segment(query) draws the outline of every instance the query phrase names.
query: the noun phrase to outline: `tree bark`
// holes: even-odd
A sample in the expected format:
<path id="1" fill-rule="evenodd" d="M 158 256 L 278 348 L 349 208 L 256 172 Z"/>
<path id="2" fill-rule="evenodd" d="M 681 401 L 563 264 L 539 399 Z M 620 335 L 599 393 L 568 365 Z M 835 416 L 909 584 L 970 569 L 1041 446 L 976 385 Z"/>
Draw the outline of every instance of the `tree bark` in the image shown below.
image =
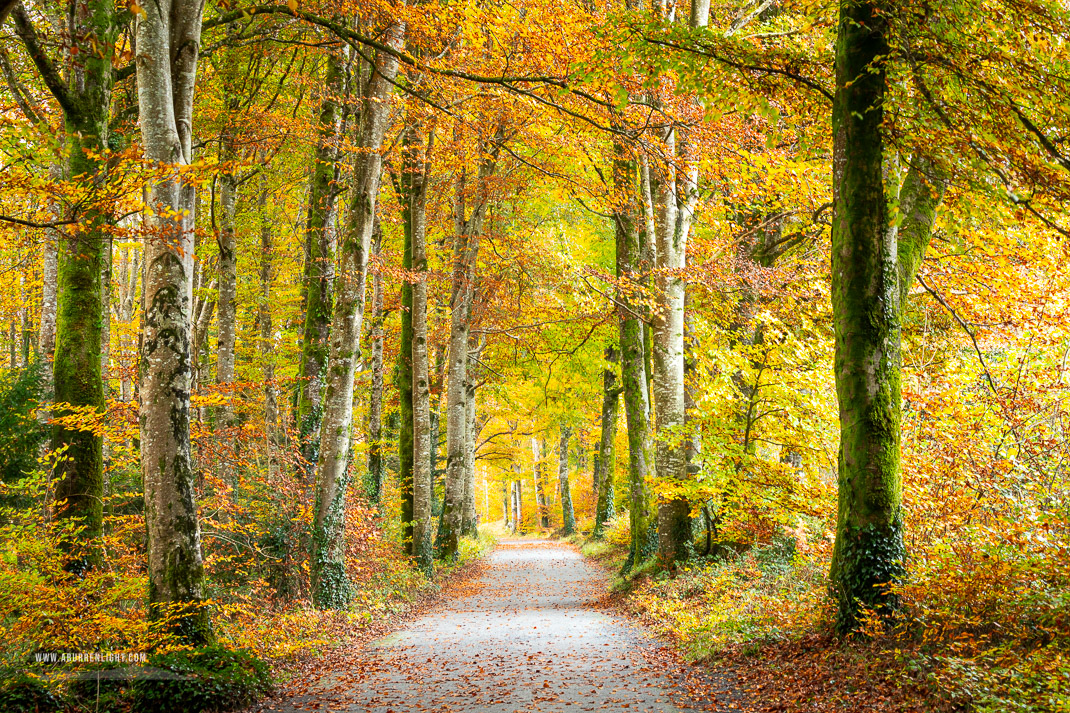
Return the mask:
<path id="1" fill-rule="evenodd" d="M 55 285 L 55 337 L 53 366 L 54 402 L 101 412 L 105 407 L 101 365 L 105 290 L 103 281 L 110 244 L 111 202 L 91 193 L 79 217 L 79 224 L 58 240 Z M 67 148 L 66 174 L 92 187 L 104 184 L 107 168 L 103 157 L 108 151 L 110 105 L 114 76 L 112 61 L 118 25 L 114 4 L 108 0 L 74 6 L 69 17 L 69 35 L 73 40 L 69 76 L 61 78 L 51 63 L 22 4 L 13 7 L 14 27 L 44 82 L 63 109 Z M 75 519 L 84 525 L 80 540 L 91 544 L 102 532 L 103 464 L 103 438 L 89 430 L 67 428 L 58 423 L 52 427 L 52 451 L 66 448 L 56 465 L 57 517 Z M 94 546 L 83 548 L 70 543 L 72 556 L 67 568 L 79 573 L 100 560 Z M 54 418 L 77 413 L 60 406 L 53 410 Z M 13 356 L 17 350 L 13 333 Z"/>
<path id="2" fill-rule="evenodd" d="M 522 481 L 518 479 L 513 482 L 513 532 L 521 530 L 523 523 L 522 492 Z"/>
<path id="3" fill-rule="evenodd" d="M 235 225 L 237 205 L 238 178 L 230 167 L 220 177 L 220 223 L 217 239 L 219 254 L 217 266 L 218 271 L 217 308 L 216 383 L 220 385 L 233 383 L 235 376 L 237 266 L 237 250 Z M 236 159 L 236 151 L 233 145 L 232 126 L 224 130 L 220 160 L 226 164 Z M 223 409 L 224 425 L 230 425 L 233 419 L 233 408 L 229 405 Z"/>
<path id="4" fill-rule="evenodd" d="M 260 191 L 259 204 L 261 224 L 261 237 L 260 290 L 258 310 L 258 318 L 260 329 L 260 342 L 259 347 L 262 370 L 264 402 L 264 430 L 269 476 L 276 474 L 278 469 L 277 448 L 279 444 L 279 430 L 278 391 L 275 381 L 275 343 L 271 303 L 274 268 L 274 240 L 272 223 L 267 213 L 268 197 L 269 192 L 265 181 Z"/>
<path id="5" fill-rule="evenodd" d="M 536 438 L 532 438 L 531 442 L 532 446 L 533 464 L 533 478 L 537 512 L 540 522 L 540 526 L 544 528 L 549 528 L 549 511 L 546 500 L 543 481 L 543 454 L 546 450 L 540 447 L 540 443 Z"/>
<path id="6" fill-rule="evenodd" d="M 398 66 L 396 57 L 386 52 L 378 52 L 363 96 L 364 104 L 361 112 L 360 151 L 354 167 L 349 219 L 340 254 L 339 272 L 335 280 L 335 300 L 323 409 L 320 456 L 317 464 L 315 485 L 316 495 L 312 539 L 312 588 L 314 605 L 323 608 L 338 608 L 347 605 L 353 594 L 346 570 L 345 553 L 345 522 L 349 456 L 351 446 L 354 378 L 359 358 L 368 259 L 382 165 L 381 146 L 390 110 L 389 98 Z M 395 49 L 401 46 L 404 24 L 394 23 L 385 31 L 385 42 Z"/>
<path id="7" fill-rule="evenodd" d="M 850 631 L 859 626 L 863 608 L 886 614 L 896 608 L 895 594 L 887 587 L 902 576 L 904 555 L 900 455 L 901 385 L 901 334 L 897 230 L 890 220 L 884 181 L 882 120 L 886 86 L 885 58 L 889 55 L 887 11 L 882 2 L 841 0 L 836 47 L 836 93 L 833 108 L 834 152 L 834 214 L 832 245 L 832 294 L 835 334 L 835 371 L 841 430 L 839 457 L 839 500 L 837 530 L 829 585 L 839 604 L 839 630 Z"/>
<path id="8" fill-rule="evenodd" d="M 657 475 L 662 487 L 672 493 L 658 504 L 659 555 L 663 565 L 668 567 L 691 556 L 692 527 L 689 502 L 685 493 L 679 492 L 688 479 L 685 435 L 683 431 L 686 417 L 684 335 L 686 288 L 682 273 L 686 267 L 687 245 L 698 197 L 698 157 L 687 125 L 679 127 L 669 126 L 662 136 L 665 152 L 669 160 L 662 169 L 658 186 L 659 207 L 656 228 L 657 308 L 652 322 L 653 340 L 653 388 L 657 436 Z M 694 30 L 708 25 L 709 4 L 705 2 L 692 6 L 689 23 Z M 685 109 L 694 100 L 684 99 L 682 103 Z"/>
<path id="9" fill-rule="evenodd" d="M 512 487 L 511 482 L 507 485 L 506 481 L 501 481 L 502 491 L 503 525 L 504 529 L 508 531 L 512 529 L 511 504 Z"/>
<path id="10" fill-rule="evenodd" d="M 569 477 L 568 451 L 571 437 L 571 428 L 562 425 L 559 446 L 559 470 L 559 487 L 561 495 L 562 521 L 562 532 L 564 536 L 569 536 L 575 533 L 575 516 L 571 496 Z"/>
<path id="11" fill-rule="evenodd" d="M 382 453 L 383 430 L 382 425 L 382 408 L 384 377 L 383 349 L 384 345 L 384 281 L 380 270 L 376 269 L 373 274 L 371 326 L 370 333 L 371 362 L 370 366 L 372 382 L 369 402 L 368 449 L 368 479 L 366 491 L 369 501 L 377 505 L 381 502 L 385 474 Z M 376 259 L 381 255 L 382 241 L 382 232 L 377 223 L 373 233 L 372 254 Z"/>
<path id="12" fill-rule="evenodd" d="M 405 147 L 405 166 L 402 181 L 407 184 L 408 205 L 411 223 L 412 267 L 416 279 L 412 291 L 412 333 L 411 356 L 412 369 L 413 497 L 413 557 L 419 569 L 429 576 L 432 570 L 433 551 L 432 546 L 433 451 L 434 445 L 431 418 L 427 318 L 427 277 L 426 230 L 427 163 L 426 148 L 417 126 L 406 130 Z"/>
<path id="13" fill-rule="evenodd" d="M 477 172 L 476 197 L 470 214 L 466 218 L 465 171 L 460 172 L 455 191 L 453 268 L 450 306 L 451 314 L 448 372 L 447 411 L 447 463 L 442 514 L 436 544 L 437 555 L 444 559 L 456 559 L 463 527 L 466 472 L 465 463 L 467 444 L 467 412 L 469 340 L 478 255 L 489 198 L 488 181 L 495 170 L 501 131 L 488 147 L 481 144 L 480 148 L 484 155 Z"/>
<path id="14" fill-rule="evenodd" d="M 470 362 L 468 369 L 470 377 L 467 389 L 466 404 L 465 448 L 464 461 L 465 478 L 462 514 L 462 534 L 474 538 L 478 538 L 478 516 L 476 511 L 475 474 L 475 459 L 476 441 L 478 436 L 476 396 L 476 387 L 472 382 L 471 375 L 473 366 Z"/>
<path id="15" fill-rule="evenodd" d="M 622 383 L 629 442 L 629 501 L 631 532 L 629 554 L 624 566 L 625 572 L 651 554 L 649 531 L 651 521 L 649 492 L 646 483 L 650 461 L 650 439 L 649 434 L 650 410 L 648 398 L 643 322 L 640 318 L 640 307 L 633 302 L 628 290 L 620 289 L 617 296 L 619 319 Z M 614 145 L 613 184 L 622 203 L 614 209 L 617 279 L 623 281 L 635 281 L 641 260 L 640 236 L 635 224 L 636 210 L 636 162 L 627 155 L 627 149 L 617 141 Z"/>
<path id="16" fill-rule="evenodd" d="M 145 14 L 137 21 L 137 76 L 141 133 L 146 159 L 160 166 L 173 166 L 172 173 L 149 186 L 146 218 L 144 291 L 146 298 L 140 398 L 141 457 L 145 492 L 149 571 L 149 598 L 154 616 L 166 616 L 184 640 L 195 645 L 214 639 L 204 599 L 200 528 L 194 494 L 190 442 L 191 320 L 196 188 L 178 169 L 193 162 L 191 139 L 193 104 L 203 5 L 193 0 L 163 0 L 144 5 Z"/>
<path id="17" fill-rule="evenodd" d="M 603 398 L 599 447 L 595 462 L 597 489 L 596 514 L 592 535 L 596 540 L 602 536 L 607 522 L 615 516 L 615 498 L 614 485 L 615 463 L 615 445 L 621 389 L 615 365 L 619 362 L 619 353 L 612 345 L 605 350 L 605 360 L 610 365 L 603 369 Z"/>
<path id="18" fill-rule="evenodd" d="M 938 209 L 942 202 L 947 185 L 944 170 L 930 158 L 918 155 L 912 159 L 898 197 L 900 218 L 897 240 L 897 252 L 901 311 L 905 311 L 911 286 L 920 268 L 932 236 L 932 231 Z"/>
<path id="19" fill-rule="evenodd" d="M 305 256 L 303 298 L 305 313 L 295 414 L 300 440 L 302 455 L 311 468 L 318 461 L 320 445 L 320 429 L 323 413 L 322 402 L 325 385 L 332 311 L 332 284 L 334 275 L 337 211 L 341 162 L 340 142 L 342 138 L 343 112 L 340 104 L 345 76 L 344 58 L 337 50 L 327 54 L 323 91 L 318 120 L 318 137 L 310 186 L 305 235 Z"/>

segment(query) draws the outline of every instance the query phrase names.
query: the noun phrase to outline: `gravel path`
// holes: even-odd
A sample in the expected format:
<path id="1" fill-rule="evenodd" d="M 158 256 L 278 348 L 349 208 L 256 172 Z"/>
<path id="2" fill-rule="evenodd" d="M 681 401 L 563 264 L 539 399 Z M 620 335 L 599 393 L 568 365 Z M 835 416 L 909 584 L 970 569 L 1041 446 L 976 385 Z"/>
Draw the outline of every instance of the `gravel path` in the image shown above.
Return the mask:
<path id="1" fill-rule="evenodd" d="M 306 686 L 303 694 L 268 709 L 279 711 L 356 711 L 380 713 L 407 713 L 411 711 L 505 713 L 575 711 L 648 711 L 733 710 L 729 688 L 724 682 L 701 677 L 697 669 L 680 662 L 675 653 L 643 630 L 597 604 L 606 592 L 606 576 L 572 549 L 552 542 L 505 541 L 491 554 L 488 569 L 460 596 L 444 602 L 400 631 L 367 646 L 352 666 Z"/>

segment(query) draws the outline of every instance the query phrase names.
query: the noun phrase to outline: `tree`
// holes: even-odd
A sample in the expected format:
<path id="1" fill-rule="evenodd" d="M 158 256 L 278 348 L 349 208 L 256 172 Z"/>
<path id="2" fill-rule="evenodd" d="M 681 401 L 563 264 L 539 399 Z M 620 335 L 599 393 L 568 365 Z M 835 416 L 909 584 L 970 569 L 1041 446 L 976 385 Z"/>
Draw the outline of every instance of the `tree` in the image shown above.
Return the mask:
<path id="1" fill-rule="evenodd" d="M 568 452 L 571 435 L 571 428 L 563 425 L 561 429 L 558 453 L 559 467 L 559 484 L 562 512 L 562 534 L 567 537 L 575 533 L 576 521 L 572 501 L 569 480 L 569 456 Z"/>
<path id="2" fill-rule="evenodd" d="M 459 172 L 455 191 L 453 269 L 450 309 L 451 313 L 447 403 L 447 467 L 443 508 L 436 543 L 437 556 L 446 559 L 456 559 L 460 539 L 463 530 L 468 419 L 467 401 L 469 390 L 468 372 L 470 325 L 476 285 L 477 260 L 489 198 L 488 182 L 495 170 L 501 137 L 501 129 L 486 146 L 480 141 L 481 158 L 476 179 L 476 192 L 470 215 L 468 211 L 464 168 Z"/>
<path id="3" fill-rule="evenodd" d="M 337 198 L 341 191 L 339 185 L 342 153 L 340 145 L 344 128 L 343 92 L 347 85 L 347 62 L 341 51 L 333 50 L 327 53 L 318 121 L 316 150 L 309 189 L 308 208 L 305 230 L 305 260 L 303 289 L 304 323 L 295 414 L 302 444 L 302 455 L 311 464 L 315 464 L 319 456 L 320 426 L 323 414 L 322 397 L 325 388 L 332 306 L 332 282 L 334 278 L 335 249 L 337 240 Z"/>
<path id="4" fill-rule="evenodd" d="M 359 359 L 368 261 L 382 166 L 380 151 L 389 113 L 389 98 L 397 72 L 398 60 L 391 51 L 376 52 L 374 65 L 361 93 L 363 102 L 360 118 L 359 152 L 353 170 L 349 217 L 340 249 L 339 269 L 335 279 L 335 297 L 321 432 L 321 449 L 316 471 L 316 498 L 312 537 L 312 582 L 314 603 L 321 608 L 337 608 L 347 604 L 352 595 L 345 564 L 345 520 L 348 479 L 347 473 L 352 435 L 352 407 L 355 372 Z M 404 25 L 393 21 L 385 30 L 385 46 L 397 51 L 403 39 Z"/>
<path id="5" fill-rule="evenodd" d="M 70 37 L 75 38 L 68 77 L 61 77 L 40 39 L 31 18 L 20 2 L 12 7 L 15 29 L 45 84 L 62 108 L 68 142 L 65 173 L 85 187 L 84 210 L 77 223 L 58 239 L 55 269 L 55 339 L 53 368 L 54 400 L 75 408 L 70 412 L 60 405 L 54 412 L 58 418 L 85 406 L 100 413 L 105 405 L 101 366 L 103 323 L 108 317 L 102 276 L 110 270 L 110 202 L 106 196 L 107 168 L 105 157 L 109 151 L 112 88 L 116 79 L 112 59 L 120 24 L 113 2 L 106 0 L 83 4 L 72 4 L 68 17 Z M 52 430 L 52 449 L 58 453 L 56 499 L 63 504 L 56 515 L 84 523 L 82 538 L 91 542 L 102 533 L 103 445 L 100 435 L 89 429 L 77 429 L 58 420 Z M 91 548 L 76 554 L 70 566 L 79 572 L 98 559 Z M 42 328 L 44 350 L 48 350 L 50 337 L 51 304 L 46 304 Z"/>
<path id="6" fill-rule="evenodd" d="M 614 488 L 615 466 L 615 446 L 620 396 L 623 389 L 619 385 L 616 365 L 619 360 L 618 351 L 612 345 L 605 350 L 606 365 L 603 369 L 603 396 L 599 448 L 595 458 L 595 482 L 597 486 L 596 514 L 591 538 L 597 539 L 601 537 L 607 522 L 614 517 L 615 497 Z"/>
<path id="7" fill-rule="evenodd" d="M 196 645 L 214 639 L 205 602 L 200 525 L 195 502 L 190 437 L 191 323 L 196 185 L 182 169 L 193 162 L 192 135 L 193 101 L 201 33 L 203 4 L 189 0 L 166 0 L 144 6 L 145 15 L 137 22 L 137 43 L 141 59 L 137 73 L 140 121 L 145 158 L 165 171 L 164 177 L 150 184 L 146 219 L 144 292 L 146 301 L 140 395 L 141 461 L 145 492 L 149 571 L 149 600 L 156 616 L 169 618 L 185 640 Z"/>

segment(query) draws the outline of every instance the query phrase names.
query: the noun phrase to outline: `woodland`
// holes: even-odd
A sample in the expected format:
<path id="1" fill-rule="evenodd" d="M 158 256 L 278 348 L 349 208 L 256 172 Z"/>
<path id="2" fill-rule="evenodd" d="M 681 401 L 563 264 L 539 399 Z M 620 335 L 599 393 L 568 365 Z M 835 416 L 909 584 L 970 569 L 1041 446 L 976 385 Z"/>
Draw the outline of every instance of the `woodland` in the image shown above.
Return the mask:
<path id="1" fill-rule="evenodd" d="M 287 0 L 283 5 L 229 0 L 0 0 L 0 710 L 161 710 L 159 701 L 185 695 L 187 711 L 248 705 L 296 664 L 433 591 L 507 534 L 565 538 L 613 571 L 619 602 L 676 641 L 692 660 L 734 669 L 760 710 L 1070 711 L 1070 274 L 1066 274 L 1070 227 L 1070 7 L 1057 0 L 606 0 Z M 49 675 L 41 653 L 93 652 L 98 667 L 133 658 L 203 673 L 192 683 L 142 682 L 90 692 Z"/>

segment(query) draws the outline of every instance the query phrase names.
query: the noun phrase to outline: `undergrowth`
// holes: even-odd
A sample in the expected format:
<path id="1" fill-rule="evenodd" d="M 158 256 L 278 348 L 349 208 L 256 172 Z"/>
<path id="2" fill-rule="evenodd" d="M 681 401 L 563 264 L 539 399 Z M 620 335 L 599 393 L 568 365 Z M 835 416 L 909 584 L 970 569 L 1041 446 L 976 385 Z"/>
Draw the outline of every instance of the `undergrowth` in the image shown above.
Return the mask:
<path id="1" fill-rule="evenodd" d="M 960 536 L 954 549 L 936 546 L 915 552 L 898 592 L 904 607 L 891 624 L 870 619 L 861 634 L 845 640 L 834 635 L 835 604 L 826 591 L 832 542 L 828 536 L 802 536 L 797 531 L 722 557 L 693 560 L 672 578 L 649 563 L 613 580 L 612 587 L 624 596 L 624 605 L 660 632 L 675 639 L 689 659 L 732 669 L 755 696 L 758 710 L 816 711 L 807 701 L 822 700 L 822 710 L 961 710 L 982 713 L 1070 712 L 1070 554 L 1065 529 L 1048 526 L 1044 543 L 1028 542 L 1024 527 L 974 532 L 968 540 Z M 612 521 L 604 540 L 585 542 L 583 553 L 616 574 L 627 553 L 627 516 Z"/>

